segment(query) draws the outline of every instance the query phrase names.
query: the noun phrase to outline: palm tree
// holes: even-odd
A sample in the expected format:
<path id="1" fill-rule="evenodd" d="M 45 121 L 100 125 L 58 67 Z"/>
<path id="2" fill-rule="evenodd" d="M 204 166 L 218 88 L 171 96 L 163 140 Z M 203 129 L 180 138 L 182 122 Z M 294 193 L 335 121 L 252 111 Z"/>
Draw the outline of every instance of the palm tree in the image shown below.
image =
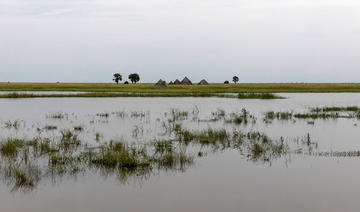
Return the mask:
<path id="1" fill-rule="evenodd" d="M 122 75 L 118 73 L 116 73 L 113 75 L 114 79 L 113 79 L 116 83 L 117 84 L 120 82 L 118 81 L 122 81 Z"/>

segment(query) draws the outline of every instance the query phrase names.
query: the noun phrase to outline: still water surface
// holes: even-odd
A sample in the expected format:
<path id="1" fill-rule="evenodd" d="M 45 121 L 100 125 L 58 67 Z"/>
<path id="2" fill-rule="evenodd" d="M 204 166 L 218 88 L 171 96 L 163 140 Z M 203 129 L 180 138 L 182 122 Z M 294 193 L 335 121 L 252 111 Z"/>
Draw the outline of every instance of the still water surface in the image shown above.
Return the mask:
<path id="1" fill-rule="evenodd" d="M 65 176 L 55 182 L 48 180 L 41 181 L 34 190 L 25 192 L 12 190 L 6 183 L 0 183 L 0 211 L 54 212 L 73 211 L 81 212 L 116 211 L 138 212 L 147 211 L 161 212 L 206 211 L 328 211 L 357 211 L 360 206 L 357 196 L 360 186 L 360 157 L 324 157 L 305 154 L 288 154 L 270 161 L 253 161 L 237 151 L 229 149 L 221 151 L 208 151 L 205 157 L 195 157 L 193 165 L 185 170 L 159 170 L 144 179 L 132 178 L 122 181 L 115 175 L 92 171 L 72 176 Z M 61 129 L 70 129 L 76 126 L 83 126 L 84 131 L 79 134 L 80 139 L 91 144 L 96 144 L 95 134 L 100 133 L 103 141 L 118 140 L 140 144 L 167 137 L 163 133 L 163 121 L 173 108 L 191 113 L 197 112 L 197 122 L 190 119 L 181 121 L 184 128 L 195 129 L 219 128 L 260 131 L 275 139 L 282 137 L 293 146 L 292 139 L 302 138 L 308 134 L 316 145 L 316 152 L 356 151 L 360 150 L 360 120 L 354 119 L 316 120 L 312 125 L 305 120 L 289 121 L 274 121 L 269 124 L 262 121 L 265 111 L 284 111 L 305 112 L 311 107 L 360 105 L 360 94 L 279 94 L 289 98 L 277 100 L 249 100 L 210 98 L 80 98 L 0 99 L 1 119 L 0 138 L 30 138 L 38 134 L 38 129 L 51 124 Z M 212 113 L 221 109 L 228 113 L 239 112 L 244 108 L 256 117 L 256 122 L 246 125 L 236 125 L 205 121 L 211 119 Z M 20 124 L 18 129 L 2 127 L 9 121 L 19 120 Z M 56 112 L 67 116 L 59 120 L 48 117 Z M 42 132 L 44 137 L 57 132 Z M 109 114 L 108 118 L 96 114 Z"/>

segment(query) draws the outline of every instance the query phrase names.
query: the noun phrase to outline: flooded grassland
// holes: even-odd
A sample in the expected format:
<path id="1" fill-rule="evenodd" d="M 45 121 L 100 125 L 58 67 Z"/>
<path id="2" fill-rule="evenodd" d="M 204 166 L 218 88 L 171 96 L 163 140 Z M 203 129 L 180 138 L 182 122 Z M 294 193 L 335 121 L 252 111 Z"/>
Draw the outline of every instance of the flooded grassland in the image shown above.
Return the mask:
<path id="1" fill-rule="evenodd" d="M 340 211 L 356 211 L 358 204 L 355 198 L 359 186 L 360 171 L 357 167 L 360 161 L 360 94 L 279 94 L 288 98 L 271 100 L 224 98 L 63 98 L 0 99 L 1 112 L 0 117 L 0 211 L 122 211 Z"/>

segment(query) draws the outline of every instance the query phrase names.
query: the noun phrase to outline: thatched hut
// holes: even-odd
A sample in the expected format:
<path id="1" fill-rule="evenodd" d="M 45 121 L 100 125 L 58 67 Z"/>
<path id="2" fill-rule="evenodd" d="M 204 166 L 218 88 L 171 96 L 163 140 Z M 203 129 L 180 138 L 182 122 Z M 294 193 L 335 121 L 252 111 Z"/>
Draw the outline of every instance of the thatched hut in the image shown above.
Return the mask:
<path id="1" fill-rule="evenodd" d="M 155 86 L 160 87 L 166 87 L 166 82 L 160 79 L 155 85 Z"/>
<path id="2" fill-rule="evenodd" d="M 192 83 L 186 76 L 181 82 L 182 85 L 192 85 Z"/>
<path id="3" fill-rule="evenodd" d="M 173 81 L 171 81 L 167 84 L 172 85 L 174 84 Z"/>
<path id="4" fill-rule="evenodd" d="M 197 84 L 200 85 L 208 85 L 209 83 L 204 79 L 202 80 Z"/>
<path id="5" fill-rule="evenodd" d="M 177 79 L 176 79 L 173 84 L 176 85 L 181 85 L 181 82 Z"/>

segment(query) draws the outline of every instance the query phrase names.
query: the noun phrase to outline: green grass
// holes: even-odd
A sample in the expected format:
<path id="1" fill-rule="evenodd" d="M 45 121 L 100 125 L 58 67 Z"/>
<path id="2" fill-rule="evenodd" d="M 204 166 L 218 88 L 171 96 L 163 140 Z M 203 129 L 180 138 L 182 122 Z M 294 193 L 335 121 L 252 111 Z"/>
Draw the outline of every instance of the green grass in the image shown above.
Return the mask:
<path id="1" fill-rule="evenodd" d="M 67 149 L 72 149 L 77 146 L 80 146 L 81 142 L 78 138 L 78 136 L 71 131 L 69 130 L 63 130 L 59 133 L 61 133 L 60 146 L 62 149 L 69 150 Z"/>
<path id="2" fill-rule="evenodd" d="M 91 163 L 95 165 L 102 166 L 108 168 L 118 168 L 135 169 L 141 167 L 150 166 L 150 162 L 147 160 L 142 158 L 137 149 L 132 147 L 129 147 L 124 144 L 120 142 L 110 142 L 109 146 L 104 146 L 99 154 L 90 160 Z"/>
<path id="3" fill-rule="evenodd" d="M 117 85 L 113 83 L 0 83 L 0 91 L 14 91 L 14 93 L 4 94 L 0 94 L 0 98 L 46 98 L 85 97 L 211 97 L 257 99 L 272 99 L 283 98 L 271 93 L 293 93 L 316 92 L 322 93 L 327 92 L 360 92 L 360 83 L 284 83 L 253 83 L 227 84 L 193 85 L 189 86 L 181 85 L 174 85 L 163 88 L 159 87 L 155 87 L 153 83 L 148 83 L 132 85 L 127 85 L 121 84 Z M 15 93 L 15 91 L 60 91 L 67 92 L 71 91 L 84 92 L 90 93 L 68 94 L 42 94 L 20 93 Z M 238 96 L 228 95 L 225 94 L 238 94 Z"/>
<path id="4" fill-rule="evenodd" d="M 84 93 L 74 94 L 43 94 L 23 93 L 19 93 L 14 92 L 6 94 L 0 94 L 0 98 L 10 98 L 14 99 L 21 98 L 96 98 L 101 98 L 124 97 L 211 97 L 228 98 L 251 99 L 262 99 L 283 98 L 272 94 L 260 94 L 262 93 L 254 94 L 239 94 L 239 96 L 229 95 L 217 93 L 203 93 L 199 92 L 195 93 L 189 93 L 185 92 L 173 93 L 172 92 L 168 93 L 163 92 L 161 93 L 151 93 L 147 92 L 141 93 L 137 93 L 133 92 L 129 93 L 123 93 L 101 92 Z"/>
<path id="5" fill-rule="evenodd" d="M 75 126 L 74 129 L 74 131 L 76 131 L 80 132 L 84 130 L 84 127 L 79 125 L 80 126 Z"/>
<path id="6" fill-rule="evenodd" d="M 312 107 L 311 112 L 317 112 L 315 113 L 324 112 L 356 112 L 360 111 L 360 108 L 356 106 L 349 106 L 345 107 L 321 107 L 313 108 Z"/>
<path id="7" fill-rule="evenodd" d="M 285 98 L 271 93 L 239 93 L 238 96 L 239 99 L 283 99 Z"/>
<path id="8" fill-rule="evenodd" d="M 158 167 L 166 168 L 166 169 L 179 167 L 180 169 L 193 163 L 193 157 L 187 154 L 185 149 L 183 149 L 177 150 L 176 147 L 172 141 L 164 140 L 166 141 L 155 141 L 153 144 L 155 151 L 154 149 L 154 154 L 152 155 L 150 160 L 154 162 L 158 165 Z"/>
<path id="9" fill-rule="evenodd" d="M 153 83 L 145 83 L 133 85 L 127 85 L 121 84 L 117 85 L 114 83 L 0 83 L 0 91 L 72 91 L 95 92 L 121 92 L 144 93 L 243 93 L 241 92 L 250 93 L 268 93 L 291 92 L 360 92 L 360 83 L 252 83 L 226 84 L 195 85 L 190 86 L 176 85 L 168 86 L 164 88 L 155 87 Z"/>
<path id="10" fill-rule="evenodd" d="M 12 157 L 17 155 L 20 148 L 22 148 L 24 145 L 24 140 L 18 139 L 8 139 L 8 140 L 1 143 L 0 146 L 0 150 L 1 154 L 8 157 Z"/>
<path id="11" fill-rule="evenodd" d="M 49 125 L 47 125 L 43 128 L 48 131 L 55 130 L 57 129 L 57 126 Z"/>

